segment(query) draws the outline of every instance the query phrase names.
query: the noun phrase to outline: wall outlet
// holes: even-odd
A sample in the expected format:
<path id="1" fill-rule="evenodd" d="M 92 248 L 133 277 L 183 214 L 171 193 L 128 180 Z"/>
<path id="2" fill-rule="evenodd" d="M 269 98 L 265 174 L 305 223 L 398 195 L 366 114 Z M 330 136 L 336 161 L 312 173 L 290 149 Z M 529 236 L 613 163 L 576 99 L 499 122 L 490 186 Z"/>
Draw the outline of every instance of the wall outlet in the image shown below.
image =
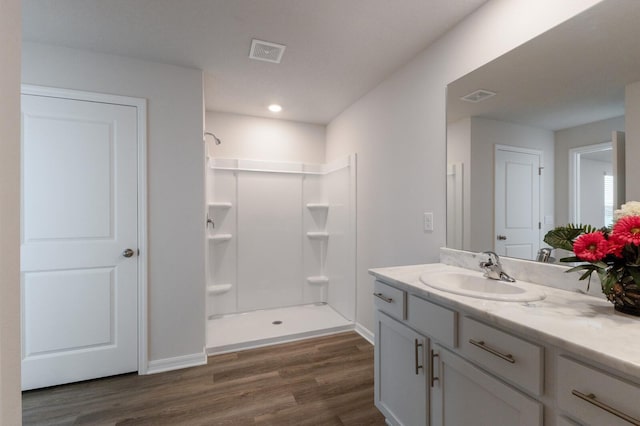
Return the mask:
<path id="1" fill-rule="evenodd" d="M 424 212 L 423 218 L 424 230 L 425 231 L 433 231 L 433 213 L 431 212 Z"/>

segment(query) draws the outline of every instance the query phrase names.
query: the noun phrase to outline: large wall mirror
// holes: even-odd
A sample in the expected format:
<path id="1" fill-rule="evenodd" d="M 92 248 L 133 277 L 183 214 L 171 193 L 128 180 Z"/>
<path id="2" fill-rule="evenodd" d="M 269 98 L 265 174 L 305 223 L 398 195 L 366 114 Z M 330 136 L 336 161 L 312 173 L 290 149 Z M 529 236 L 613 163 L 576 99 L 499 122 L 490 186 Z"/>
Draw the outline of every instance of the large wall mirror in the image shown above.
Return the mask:
<path id="1" fill-rule="evenodd" d="M 629 91 L 640 79 L 640 3 L 632 0 L 607 0 L 448 85 L 447 90 L 447 247 L 474 251 L 494 250 L 500 255 L 535 260 L 539 249 L 545 246 L 542 240 L 547 231 L 558 225 L 569 223 L 589 223 L 598 227 L 610 223 L 613 209 L 625 200 L 624 156 L 625 142 L 625 92 L 627 105 L 638 90 Z M 627 138 L 626 146 L 634 142 Z"/>

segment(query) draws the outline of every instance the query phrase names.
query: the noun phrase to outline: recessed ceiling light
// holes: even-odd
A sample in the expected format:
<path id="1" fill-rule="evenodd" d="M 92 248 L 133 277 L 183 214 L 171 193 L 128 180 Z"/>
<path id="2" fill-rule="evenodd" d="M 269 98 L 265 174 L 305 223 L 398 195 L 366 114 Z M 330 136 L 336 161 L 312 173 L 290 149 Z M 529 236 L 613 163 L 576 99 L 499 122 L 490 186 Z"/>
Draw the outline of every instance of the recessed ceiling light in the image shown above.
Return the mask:
<path id="1" fill-rule="evenodd" d="M 272 112 L 279 112 L 283 109 L 282 108 L 280 105 L 276 104 L 272 104 L 268 106 L 268 109 Z"/>

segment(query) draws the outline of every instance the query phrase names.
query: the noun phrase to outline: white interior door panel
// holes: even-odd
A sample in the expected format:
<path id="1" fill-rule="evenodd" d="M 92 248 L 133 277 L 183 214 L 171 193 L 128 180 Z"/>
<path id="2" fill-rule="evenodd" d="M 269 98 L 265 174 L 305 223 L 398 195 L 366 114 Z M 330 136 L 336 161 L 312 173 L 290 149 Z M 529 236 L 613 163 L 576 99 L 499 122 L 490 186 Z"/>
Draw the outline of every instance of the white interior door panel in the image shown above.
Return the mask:
<path id="1" fill-rule="evenodd" d="M 138 369 L 138 334 L 137 181 L 137 112 L 135 107 L 105 103 L 35 95 L 22 95 L 22 222 L 21 226 L 22 312 L 22 370 L 23 390 L 135 371 Z M 128 257 L 123 254 L 126 249 L 132 249 Z"/>

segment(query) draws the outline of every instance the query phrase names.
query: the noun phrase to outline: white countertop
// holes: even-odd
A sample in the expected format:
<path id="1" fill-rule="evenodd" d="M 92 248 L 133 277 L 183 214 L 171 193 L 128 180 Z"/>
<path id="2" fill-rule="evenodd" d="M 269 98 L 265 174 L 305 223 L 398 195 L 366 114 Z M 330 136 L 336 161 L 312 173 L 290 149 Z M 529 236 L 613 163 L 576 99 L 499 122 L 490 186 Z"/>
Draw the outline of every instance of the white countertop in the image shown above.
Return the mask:
<path id="1" fill-rule="evenodd" d="M 449 270 L 454 271 L 470 271 L 458 267 L 437 263 L 431 264 L 370 269 L 369 273 L 378 278 L 410 293 L 444 304 L 468 314 L 489 324 L 493 324 L 506 329 L 515 334 L 534 339 L 573 353 L 634 377 L 640 380 L 640 318 L 615 311 L 612 304 L 604 299 L 531 283 L 526 284 L 546 294 L 546 299 L 533 302 L 506 302 L 480 299 L 451 293 L 431 288 L 420 281 L 420 276 L 425 273 Z"/>

